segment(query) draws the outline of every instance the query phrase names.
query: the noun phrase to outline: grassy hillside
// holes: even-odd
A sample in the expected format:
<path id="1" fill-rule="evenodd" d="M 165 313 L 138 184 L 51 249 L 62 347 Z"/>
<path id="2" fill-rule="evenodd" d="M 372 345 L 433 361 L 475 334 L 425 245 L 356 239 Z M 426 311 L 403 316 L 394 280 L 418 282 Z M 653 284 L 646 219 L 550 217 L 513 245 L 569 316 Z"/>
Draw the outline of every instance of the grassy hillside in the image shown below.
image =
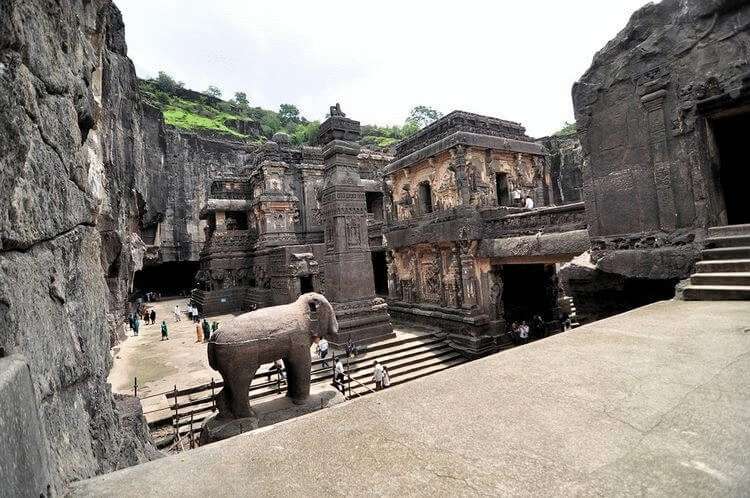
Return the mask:
<path id="1" fill-rule="evenodd" d="M 168 75 L 160 71 L 158 78 L 147 80 L 139 80 L 140 93 L 145 101 L 161 110 L 166 124 L 181 129 L 222 135 L 232 139 L 254 142 L 270 139 L 274 133 L 281 131 L 287 133 L 294 144 L 309 144 L 315 141 L 320 123 L 300 116 L 297 108 L 289 104 L 282 104 L 278 112 L 250 106 L 244 93 L 237 93 L 231 100 L 221 100 L 221 90 L 210 86 L 207 94 L 187 89 Z M 382 127 L 363 124 L 361 144 L 374 150 L 387 151 L 400 141 L 414 133 L 427 123 L 439 117 L 439 113 L 425 106 L 418 106 L 413 109 L 403 126 Z"/>

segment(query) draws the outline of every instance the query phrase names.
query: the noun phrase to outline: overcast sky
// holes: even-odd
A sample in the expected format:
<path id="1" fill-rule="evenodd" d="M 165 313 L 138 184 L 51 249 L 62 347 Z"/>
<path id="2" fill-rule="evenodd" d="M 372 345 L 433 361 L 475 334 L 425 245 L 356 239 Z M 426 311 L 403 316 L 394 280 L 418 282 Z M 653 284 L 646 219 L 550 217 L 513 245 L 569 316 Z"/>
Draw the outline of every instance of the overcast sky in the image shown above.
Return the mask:
<path id="1" fill-rule="evenodd" d="M 115 0 L 124 16 L 129 53 L 140 77 L 152 77 L 161 69 L 200 92 L 212 84 L 222 89 L 227 99 L 236 91 L 246 91 L 252 105 L 277 110 L 280 103 L 294 103 L 308 119 L 322 119 L 330 105 L 338 101 L 348 116 L 368 124 L 401 124 L 412 106 L 428 105 L 444 113 L 459 109 L 521 122 L 531 136 L 544 136 L 557 130 L 565 120 L 572 121 L 571 86 L 589 66 L 595 52 L 618 33 L 645 0 L 467 0 L 440 1 L 390 0 L 367 1 L 215 0 Z"/>

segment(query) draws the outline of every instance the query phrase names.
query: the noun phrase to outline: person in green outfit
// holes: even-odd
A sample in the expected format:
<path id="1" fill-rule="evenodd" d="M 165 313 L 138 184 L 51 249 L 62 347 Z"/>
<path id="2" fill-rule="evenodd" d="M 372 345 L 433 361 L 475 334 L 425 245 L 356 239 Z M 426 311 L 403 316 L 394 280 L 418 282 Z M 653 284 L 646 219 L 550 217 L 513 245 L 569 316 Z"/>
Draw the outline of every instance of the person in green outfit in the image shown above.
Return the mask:
<path id="1" fill-rule="evenodd" d="M 208 322 L 204 317 L 202 324 L 202 326 L 204 334 L 204 341 L 208 341 L 210 337 L 211 331 L 211 330 L 210 326 Z"/>
<path id="2" fill-rule="evenodd" d="M 169 339 L 168 334 L 168 330 L 167 325 L 165 321 L 162 321 L 161 328 L 161 340 L 167 340 Z"/>
<path id="3" fill-rule="evenodd" d="M 216 331 L 218 328 L 219 324 L 217 321 L 213 321 L 211 325 L 211 331 L 212 333 Z"/>

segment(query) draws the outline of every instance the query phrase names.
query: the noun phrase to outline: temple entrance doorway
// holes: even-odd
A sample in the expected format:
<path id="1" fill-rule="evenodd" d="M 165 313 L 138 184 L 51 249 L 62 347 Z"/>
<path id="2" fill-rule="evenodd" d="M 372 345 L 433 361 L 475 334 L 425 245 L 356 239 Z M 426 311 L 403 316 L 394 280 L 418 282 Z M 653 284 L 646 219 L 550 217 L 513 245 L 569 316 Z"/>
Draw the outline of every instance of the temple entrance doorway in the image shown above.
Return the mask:
<path id="1" fill-rule="evenodd" d="M 719 158 L 719 182 L 724 199 L 728 224 L 739 224 L 750 223 L 750 197 L 747 192 L 750 182 L 750 157 L 747 146 L 750 135 L 750 112 L 747 111 L 743 113 L 717 119 L 711 123 Z"/>
<path id="2" fill-rule="evenodd" d="M 375 293 L 380 296 L 386 297 L 388 294 L 388 285 L 387 268 L 385 251 L 376 251 L 371 252 L 373 273 Z"/>
<path id="3" fill-rule="evenodd" d="M 314 286 L 313 279 L 312 275 L 302 275 L 299 277 L 300 283 L 300 294 L 304 294 L 310 292 L 314 292 Z"/>
<path id="4" fill-rule="evenodd" d="M 554 264 L 507 264 L 502 266 L 503 290 L 502 295 L 505 323 L 509 326 L 514 322 L 525 321 L 529 324 L 535 315 L 541 316 L 545 322 L 559 319 L 553 314 L 557 297 Z"/>
<path id="5" fill-rule="evenodd" d="M 133 286 L 132 297 L 136 298 L 144 296 L 148 292 L 158 292 L 162 297 L 188 295 L 193 286 L 193 280 L 199 268 L 199 263 L 196 261 L 182 261 L 180 262 L 169 262 L 147 266 L 135 273 Z"/>

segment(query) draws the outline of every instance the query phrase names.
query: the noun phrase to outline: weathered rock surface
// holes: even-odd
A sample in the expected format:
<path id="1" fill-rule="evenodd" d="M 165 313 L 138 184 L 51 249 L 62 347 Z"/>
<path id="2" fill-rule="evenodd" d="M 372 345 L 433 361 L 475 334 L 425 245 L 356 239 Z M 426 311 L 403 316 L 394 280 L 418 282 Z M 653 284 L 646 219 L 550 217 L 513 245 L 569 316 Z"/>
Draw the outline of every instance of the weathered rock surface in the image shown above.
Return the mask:
<path id="1" fill-rule="evenodd" d="M 582 201 L 582 173 L 583 161 L 581 144 L 577 134 L 563 136 L 549 136 L 538 140 L 547 150 L 550 169 L 550 174 L 553 184 L 551 190 L 553 203 L 558 205 Z"/>
<path id="2" fill-rule="evenodd" d="M 147 460 L 143 434 L 135 435 L 121 422 L 106 377 L 111 364 L 109 349 L 123 320 L 129 282 L 143 253 L 139 229 L 164 208 L 152 193 L 163 189 L 160 163 L 144 146 L 145 134 L 133 65 L 127 57 L 121 15 L 109 0 L 76 1 L 10 0 L 3 2 L 0 31 L 0 345 L 9 353 L 21 353 L 28 359 L 42 423 L 47 439 L 53 489 L 61 490 L 67 482 Z"/>

